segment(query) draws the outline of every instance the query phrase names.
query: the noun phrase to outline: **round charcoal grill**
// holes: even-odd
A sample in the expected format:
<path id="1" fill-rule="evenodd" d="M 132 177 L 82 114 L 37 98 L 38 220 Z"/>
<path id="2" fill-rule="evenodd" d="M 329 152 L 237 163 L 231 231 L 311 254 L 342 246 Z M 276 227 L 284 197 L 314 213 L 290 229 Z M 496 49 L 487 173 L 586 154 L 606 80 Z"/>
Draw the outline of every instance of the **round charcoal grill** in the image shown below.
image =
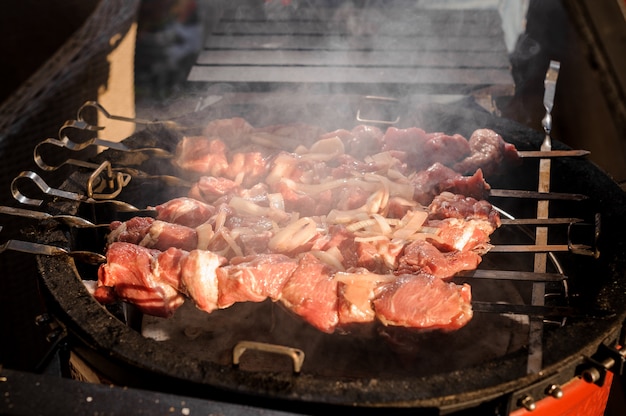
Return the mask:
<path id="1" fill-rule="evenodd" d="M 568 277 L 567 284 L 547 284 L 546 306 L 571 307 L 572 316 L 552 316 L 543 323 L 540 342 L 541 368 L 529 370 L 528 316 L 477 312 L 469 325 L 453 333 L 406 334 L 401 331 L 386 334 L 393 342 L 370 330 L 348 335 L 319 333 L 269 303 L 239 305 L 207 315 L 185 307 L 169 323 L 145 317 L 142 330 L 154 337 L 156 332 L 170 331 L 164 341 L 145 337 L 131 306 L 104 309 L 88 292 L 81 280 L 96 280 L 96 268 L 62 257 L 37 256 L 37 263 L 52 312 L 68 331 L 71 350 L 106 380 L 116 384 L 275 409 L 318 413 L 327 409 L 349 407 L 351 412 L 391 414 L 419 410 L 436 414 L 461 413 L 478 409 L 506 414 L 518 408 L 528 397 L 543 398 L 548 385 L 560 385 L 582 374 L 601 385 L 605 380 L 606 368 L 619 361 L 620 334 L 626 313 L 623 297 L 626 284 L 623 234 L 626 196 L 612 180 L 589 161 L 578 158 L 559 158 L 552 161 L 552 191 L 588 195 L 585 201 L 552 201 L 551 216 L 583 218 L 591 223 L 600 213 L 601 231 L 597 244 L 601 257 L 583 256 L 568 252 L 556 254 L 549 271 L 557 272 L 556 263 Z M 544 134 L 464 105 L 406 105 L 397 127 L 419 126 L 425 130 L 468 135 L 477 128 L 492 128 L 520 150 L 539 150 Z M 266 109 L 243 105 L 216 106 L 178 121 L 183 125 L 198 125 L 210 119 L 241 116 L 254 125 L 268 123 L 267 114 L 272 113 L 272 124 L 307 121 L 330 130 L 355 126 L 352 108 L 306 107 L 307 120 L 291 107 Z M 103 230 L 80 230 L 59 226 L 56 222 L 42 221 L 42 242 L 77 249 L 102 251 Z M 468 279 L 478 300 L 528 303 L 528 282 Z M 140 207 L 155 204 L 184 193 L 184 188 L 166 187 L 154 181 L 133 178 L 117 198 Z M 232 348 L 241 340 L 266 341 L 304 350 L 305 356 L 301 372 L 294 373 L 290 359 L 261 352 L 244 353 L 238 366 L 232 364 Z M 495 188 L 536 190 L 538 178 L 536 158 L 486 180 Z M 48 211 L 76 214 L 95 221 L 112 220 L 116 211 L 109 206 L 57 201 L 50 203 Z M 156 125 L 125 140 L 131 147 L 157 146 L 172 150 L 178 133 Z M 532 255 L 525 253 L 487 253 L 480 268 L 532 270 Z M 536 216 L 536 200 L 494 198 L 491 202 L 517 218 Z M 495 244 L 530 244 L 527 228 L 503 227 L 492 236 Z M 66 190 L 81 191 L 88 173 L 75 172 L 64 185 Z M 169 173 L 165 164 L 148 160 L 141 168 L 149 172 Z M 567 232 L 556 227 L 550 238 L 567 242 Z M 115 163 L 116 152 L 109 150 L 99 156 Z M 570 238 L 588 239 L 589 232 L 585 231 Z M 568 149 L 556 141 L 552 149 Z"/>

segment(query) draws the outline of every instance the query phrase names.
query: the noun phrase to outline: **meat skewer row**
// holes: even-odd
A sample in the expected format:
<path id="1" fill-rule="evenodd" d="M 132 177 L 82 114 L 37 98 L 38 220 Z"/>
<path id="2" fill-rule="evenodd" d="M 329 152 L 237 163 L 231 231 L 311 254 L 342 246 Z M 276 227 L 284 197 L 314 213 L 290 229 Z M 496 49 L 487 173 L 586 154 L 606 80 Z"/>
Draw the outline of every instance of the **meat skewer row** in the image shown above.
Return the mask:
<path id="1" fill-rule="evenodd" d="M 107 243 L 127 242 L 164 251 L 171 247 L 187 250 L 208 249 L 227 258 L 261 254 L 278 253 L 291 256 L 309 251 L 339 271 L 355 267 L 364 267 L 373 272 L 393 272 L 399 267 L 408 272 L 414 265 L 429 260 L 432 265 L 429 272 L 443 278 L 448 278 L 462 270 L 472 270 L 479 264 L 481 255 L 489 249 L 489 235 L 500 225 L 498 213 L 487 202 L 448 193 L 441 193 L 428 208 L 422 207 L 408 211 L 401 219 L 383 217 L 379 214 L 356 213 L 349 224 L 328 222 L 329 217 L 298 217 L 281 225 L 266 217 L 241 214 L 228 205 L 215 210 L 215 214 L 199 227 L 194 228 L 147 217 L 136 217 L 123 223 L 113 222 Z M 406 246 L 423 240 L 427 245 L 414 252 L 411 260 L 405 260 L 402 252 L 415 250 Z M 172 200 L 167 205 L 176 206 L 180 200 Z"/>
<path id="2" fill-rule="evenodd" d="M 400 227 L 386 224 L 396 237 L 384 244 L 355 241 L 357 237 L 348 238 L 349 234 L 358 232 L 368 240 L 367 234 L 375 232 L 371 226 L 380 226 L 380 218 L 358 221 L 351 225 L 351 231 L 339 225 L 338 232 L 319 239 L 331 247 L 321 244 L 305 246 L 309 250 L 299 254 L 265 253 L 227 259 L 212 251 L 193 249 L 189 251 L 171 247 L 161 251 L 126 242 L 111 242 L 107 252 L 108 263 L 100 268 L 96 298 L 103 303 L 124 299 L 137 305 L 143 312 L 160 316 L 170 316 L 184 300 L 183 294 L 191 298 L 199 308 L 207 312 L 231 306 L 234 302 L 276 300 L 322 332 L 330 332 L 357 323 L 368 323 L 377 320 L 387 325 L 424 329 L 458 329 L 471 318 L 471 293 L 468 285 L 459 286 L 445 281 L 459 270 L 475 269 L 480 259 L 475 246 L 467 245 L 467 250 L 442 251 L 425 239 L 417 239 L 408 244 L 400 243 L 400 239 L 408 239 L 429 216 L 435 221 L 457 220 L 465 234 L 470 227 L 461 224 L 468 221 L 478 221 L 488 224 L 481 202 L 449 194 L 442 194 L 431 205 L 431 213 L 411 211 Z M 340 264 L 326 259 L 342 252 L 359 253 L 358 263 L 347 268 Z M 155 223 L 159 220 L 137 218 L 130 221 L 146 221 Z M 354 245 L 346 250 L 338 250 L 342 244 Z M 460 219 L 464 215 L 483 219 Z M 391 264 L 381 271 L 381 264 Z M 301 218 L 295 224 L 309 219 Z M 161 231 L 168 229 L 159 225 Z M 439 240 L 440 247 L 446 246 Z"/>
<path id="3" fill-rule="evenodd" d="M 252 132 L 243 121 L 211 124 L 206 137 L 184 138 L 179 147 L 177 163 L 184 169 L 214 176 L 201 176 L 187 198 L 176 199 L 156 207 L 157 218 L 136 218 L 125 223 L 113 223 L 108 240 L 107 263 L 100 268 L 96 297 L 104 303 L 119 298 L 135 303 L 144 312 L 168 317 L 182 302 L 183 294 L 193 299 L 199 308 L 208 312 L 241 301 L 261 301 L 268 298 L 281 303 L 321 331 L 329 332 L 354 322 L 371 322 L 376 318 L 385 324 L 419 328 L 457 329 L 471 319 L 470 287 L 444 282 L 458 271 L 474 269 L 487 249 L 489 236 L 499 225 L 499 217 L 487 202 L 445 191 L 452 190 L 481 199 L 490 190 L 479 169 L 471 176 L 463 176 L 449 167 L 464 163 L 464 171 L 489 161 L 501 163 L 510 150 L 497 134 L 488 130 L 475 132 L 469 143 L 462 136 L 428 135 L 420 129 L 389 129 L 385 134 L 362 125 L 351 132 L 339 131 L 317 137 L 310 147 L 269 157 L 258 151 L 229 153 L 223 141 L 241 145 L 251 133 L 258 142 L 259 131 Z M 355 158 L 358 141 L 367 141 L 370 147 L 362 161 Z M 415 301 L 428 306 L 428 292 L 443 296 L 425 309 L 416 308 Z M 419 140 L 420 155 L 411 152 L 415 144 L 407 147 L 405 139 Z M 436 158 L 444 146 L 455 157 Z M 255 277 L 272 268 L 271 279 Z M 413 173 L 415 166 L 425 168 Z"/>
<path id="4" fill-rule="evenodd" d="M 384 132 L 376 127 L 360 125 L 350 130 L 342 129 L 326 133 L 315 127 L 303 125 L 272 126 L 264 128 L 255 128 L 241 118 L 214 120 L 206 125 L 202 136 L 184 137 L 177 146 L 174 164 L 190 174 L 224 177 L 233 180 L 237 179 L 249 185 L 254 184 L 267 173 L 266 161 L 276 154 L 276 149 L 288 149 L 298 154 L 315 153 L 318 161 L 341 155 L 363 160 L 369 156 L 383 152 L 391 152 L 412 171 L 420 171 L 435 163 L 440 163 L 462 174 L 472 173 L 480 168 L 488 175 L 500 171 L 504 165 L 518 162 L 519 156 L 514 146 L 505 142 L 495 131 L 488 129 L 478 129 L 467 139 L 459 134 L 449 135 L 440 132 L 428 133 L 417 127 L 402 129 L 390 127 Z"/>
<path id="5" fill-rule="evenodd" d="M 457 285 L 423 272 L 415 274 L 376 274 L 360 268 L 340 273 L 307 252 L 295 259 L 277 253 L 238 259 L 226 265 L 224 258 L 210 251 L 198 250 L 187 251 L 171 248 L 164 252 L 128 243 L 117 242 L 110 245 L 107 255 L 108 261 L 99 270 L 99 280 L 94 295 L 101 303 L 109 303 L 121 299 L 132 303 L 145 313 L 168 318 L 184 301 L 185 295 L 192 299 L 198 308 L 209 313 L 244 301 L 259 302 L 269 299 L 282 305 L 319 330 L 328 333 L 357 324 L 371 323 L 377 320 L 387 325 L 418 329 L 456 330 L 466 324 L 472 317 L 470 289 L 468 285 Z"/>

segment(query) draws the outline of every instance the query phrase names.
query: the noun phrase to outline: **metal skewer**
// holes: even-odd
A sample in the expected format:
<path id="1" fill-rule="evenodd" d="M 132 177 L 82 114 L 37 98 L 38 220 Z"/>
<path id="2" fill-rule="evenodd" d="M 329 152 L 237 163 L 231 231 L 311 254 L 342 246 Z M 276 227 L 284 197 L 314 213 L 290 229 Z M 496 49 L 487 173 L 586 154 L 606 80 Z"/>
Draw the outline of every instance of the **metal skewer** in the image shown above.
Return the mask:
<path id="1" fill-rule="evenodd" d="M 551 61 L 545 77 L 544 86 L 545 90 L 543 103 L 546 113 L 542 121 L 545 134 L 540 150 L 544 152 L 552 152 L 552 144 L 550 135 L 552 126 L 552 119 L 551 112 L 553 108 L 557 80 L 561 63 L 555 61 Z M 529 331 L 529 352 L 527 368 L 528 373 L 536 373 L 541 371 L 543 363 L 543 319 L 531 319 Z M 538 193 L 550 193 L 550 181 L 551 159 L 542 157 L 539 162 L 539 174 Z M 545 306 L 546 285 L 542 282 L 534 282 L 532 289 L 531 299 L 534 306 Z M 538 273 L 545 273 L 547 265 L 547 252 L 536 252 L 534 259 L 534 271 Z M 548 227 L 541 226 L 536 228 L 535 239 L 535 244 L 539 246 L 548 244 Z M 537 205 L 537 219 L 544 219 L 549 217 L 549 200 L 538 200 Z"/>
<path id="2" fill-rule="evenodd" d="M 171 158 L 175 157 L 172 153 L 157 147 L 149 147 L 133 149 L 120 142 L 111 141 L 95 137 L 89 139 L 78 143 L 70 139 L 66 133 L 66 129 L 74 129 L 91 131 L 101 129 L 101 127 L 94 127 L 81 120 L 67 120 L 59 130 L 58 135 L 59 139 L 58 144 L 47 141 L 41 143 L 34 149 L 37 153 L 39 145 L 48 144 L 53 144 L 57 146 L 63 147 L 76 152 L 81 151 L 91 146 L 96 146 L 129 153 L 148 153 L 150 157 L 165 158 Z"/>
<path id="3" fill-rule="evenodd" d="M 103 255 L 98 253 L 86 251 L 71 251 L 60 247 L 32 242 L 17 240 L 9 240 L 0 245 L 0 253 L 9 250 L 40 255 L 53 256 L 66 255 L 85 263 L 97 265 L 106 262 L 106 257 Z M 0 226 L 0 231 L 2 230 L 2 226 Z"/>
<path id="4" fill-rule="evenodd" d="M 57 220 L 69 226 L 77 228 L 85 228 L 108 227 L 110 223 L 102 224 L 95 224 L 83 218 L 76 216 L 64 214 L 58 215 L 54 215 L 44 212 L 4 206 L 0 206 L 0 214 L 3 214 L 38 220 Z"/>

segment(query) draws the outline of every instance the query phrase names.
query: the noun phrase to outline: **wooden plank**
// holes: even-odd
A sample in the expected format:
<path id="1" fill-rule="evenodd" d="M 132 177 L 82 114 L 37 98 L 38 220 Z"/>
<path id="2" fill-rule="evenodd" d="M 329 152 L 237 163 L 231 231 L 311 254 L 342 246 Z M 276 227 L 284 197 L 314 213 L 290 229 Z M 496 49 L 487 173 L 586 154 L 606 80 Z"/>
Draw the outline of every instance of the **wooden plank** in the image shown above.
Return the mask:
<path id="1" fill-rule="evenodd" d="M 305 21 L 223 21 L 218 24 L 213 32 L 214 35 L 352 35 L 397 36 L 424 36 L 435 35 L 448 36 L 452 34 L 461 34 L 472 37 L 483 36 L 502 36 L 503 32 L 501 27 L 481 19 L 477 20 L 452 19 L 444 22 L 427 19 L 422 16 L 409 16 L 402 21 L 387 19 L 381 21 L 352 19 L 337 21 L 321 21 L 317 20 Z"/>
<path id="2" fill-rule="evenodd" d="M 205 49 L 244 49 L 277 50 L 281 49 L 296 50 L 385 50 L 400 51 L 404 50 L 421 51 L 452 51 L 465 52 L 488 51 L 506 53 L 506 47 L 502 38 L 498 37 L 476 37 L 456 36 L 442 37 L 434 36 L 412 37 L 375 36 L 353 36 L 349 37 L 335 36 L 314 36 L 310 35 L 294 36 L 283 35 L 253 36 L 243 35 L 241 36 L 210 36 L 205 45 Z"/>
<path id="3" fill-rule="evenodd" d="M 369 21 L 374 22 L 379 22 L 383 20 L 402 22 L 410 18 L 422 23 L 426 21 L 444 24 L 457 24 L 461 22 L 482 22 L 486 24 L 501 20 L 498 10 L 494 8 L 482 9 L 432 9 L 420 7 L 417 1 L 413 0 L 404 5 L 398 4 L 397 0 L 378 6 L 369 3 L 366 8 L 353 7 L 346 5 L 335 7 L 307 7 L 303 4 L 296 9 L 289 9 L 280 10 L 276 13 L 259 10 L 254 13 L 243 14 L 231 11 L 224 14 L 223 19 L 227 21 L 258 20 L 291 21 L 322 21 L 351 20 L 357 22 Z"/>
<path id="4" fill-rule="evenodd" d="M 326 51 L 279 50 L 270 50 L 266 51 L 254 50 L 244 51 L 222 50 L 205 50 L 197 58 L 197 65 L 245 65 L 266 66 L 270 65 L 279 66 L 324 66 L 345 67 L 349 66 L 408 67 L 436 67 L 459 68 L 489 68 L 510 69 L 510 63 L 506 55 L 501 53 L 489 51 L 475 52 L 471 54 L 445 51 L 427 51 L 423 52 L 411 51 Z"/>
<path id="5" fill-rule="evenodd" d="M 365 9 L 348 4 L 316 3 L 316 7 L 279 8 L 266 6 L 253 13 L 241 13 L 230 11 L 213 30 L 188 77 L 189 81 L 201 82 L 250 83 L 258 85 L 317 84 L 346 84 L 371 90 L 376 85 L 417 86 L 420 91 L 439 92 L 444 94 L 483 90 L 515 91 L 499 15 L 497 9 L 461 10 L 441 10 L 421 9 L 416 1 L 402 0 L 392 2 L 371 0 Z"/>
<path id="6" fill-rule="evenodd" d="M 512 85 L 510 71 L 491 69 L 478 71 L 473 69 L 449 68 L 411 68 L 315 67 L 287 67 L 281 66 L 260 68 L 253 66 L 195 66 L 190 70 L 188 81 L 248 83 L 337 83 L 348 84 L 352 83 L 367 84 L 427 84 L 477 86 L 500 85 Z"/>

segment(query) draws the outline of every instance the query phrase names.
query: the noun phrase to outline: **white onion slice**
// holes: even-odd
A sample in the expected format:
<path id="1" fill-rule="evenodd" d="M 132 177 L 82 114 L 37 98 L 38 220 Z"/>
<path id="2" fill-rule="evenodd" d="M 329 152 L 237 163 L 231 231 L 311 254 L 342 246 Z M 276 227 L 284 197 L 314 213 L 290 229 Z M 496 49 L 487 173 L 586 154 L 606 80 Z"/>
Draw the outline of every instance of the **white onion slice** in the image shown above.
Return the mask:
<path id="1" fill-rule="evenodd" d="M 210 223 L 206 223 L 196 227 L 196 231 L 198 240 L 197 248 L 201 250 L 207 250 L 210 242 L 212 241 L 215 234 L 212 227 Z"/>
<path id="2" fill-rule="evenodd" d="M 268 247 L 275 252 L 281 252 L 283 253 L 292 251 L 310 241 L 317 233 L 317 225 L 310 217 L 303 217 L 291 223 L 279 231 L 269 240 Z"/>

